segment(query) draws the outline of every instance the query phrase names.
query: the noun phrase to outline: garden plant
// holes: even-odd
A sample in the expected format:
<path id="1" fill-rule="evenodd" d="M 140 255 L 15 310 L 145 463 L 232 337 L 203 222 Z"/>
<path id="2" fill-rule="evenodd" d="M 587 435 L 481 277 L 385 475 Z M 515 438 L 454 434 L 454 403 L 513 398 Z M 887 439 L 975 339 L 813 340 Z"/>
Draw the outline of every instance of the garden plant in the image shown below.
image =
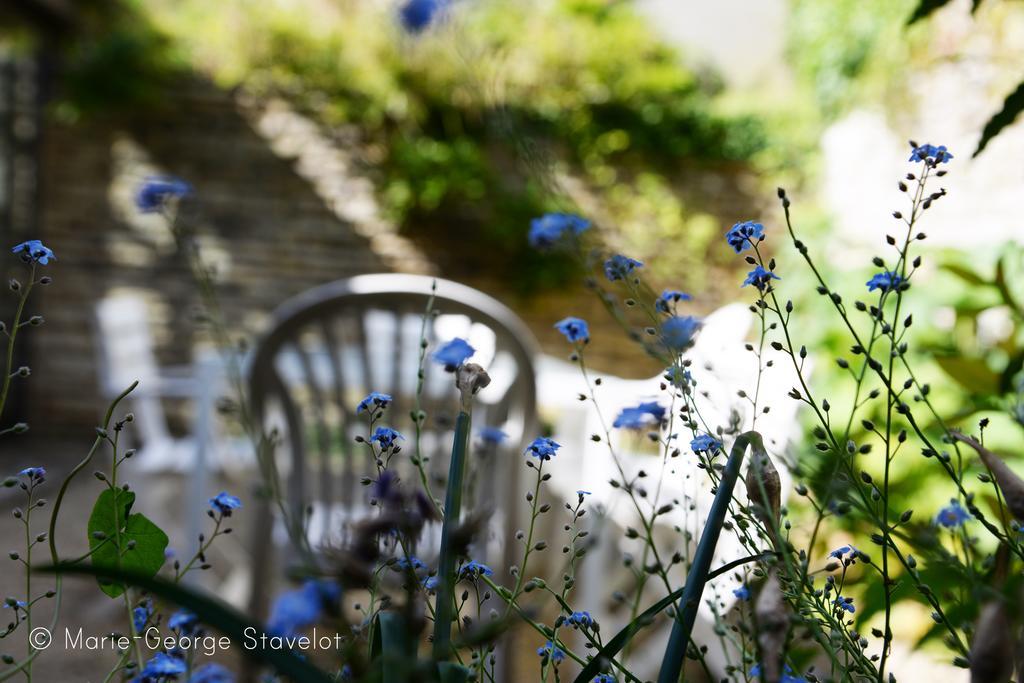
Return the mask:
<path id="1" fill-rule="evenodd" d="M 600 382 L 588 365 L 589 324 L 574 316 L 555 322 L 589 390 L 578 397 L 600 416 L 599 441 L 618 474 L 610 483 L 636 519 L 623 534 L 643 547 L 640 556 L 626 558 L 635 581 L 625 598 L 630 616 L 618 631 L 591 616 L 596 607 L 578 602 L 574 589 L 594 539 L 587 522 L 606 503 L 582 489 L 570 500 L 549 501 L 550 464 L 565 447 L 541 433 L 521 452 L 528 517 L 513 540 L 522 553 L 514 567 L 490 567 L 469 554 L 475 538 L 487 536 L 489 519 L 462 510 L 478 441 L 501 441 L 501 425 L 471 426 L 475 394 L 491 381 L 466 339 L 452 339 L 431 347 L 423 337 L 418 367 L 437 362 L 450 372 L 460 400 L 444 494 L 432 490 L 426 476 L 403 479 L 392 465 L 407 459 L 423 471 L 418 439 L 390 427 L 392 397 L 375 391 L 354 407 L 366 424 L 357 441 L 370 455 L 376 472 L 362 482 L 372 513 L 355 521 L 346 548 L 316 548 L 307 538 L 304 520 L 289 516 L 273 455 L 275 440 L 248 411 L 241 369 L 234 369 L 235 411 L 257 455 L 264 484 L 252 494 L 270 498 L 283 517 L 301 575 L 276 599 L 266 624 L 257 623 L 184 578 L 210 568 L 207 553 L 250 502 L 224 491 L 209 499 L 209 526 L 192 558 L 167 557 L 167 535 L 136 507 L 145 499 L 123 477 L 122 465 L 135 454 L 121 444 L 134 419 L 119 406 L 134 384 L 110 405 L 84 458 L 55 486 L 40 467 L 26 468 L 3 481 L 25 536 L 9 539 L 11 561 L 24 575 L 24 592 L 5 599 L 11 622 L 2 635 L 3 679 L 33 678 L 33 665 L 44 653 L 32 639 L 38 625 L 57 623 L 65 583 L 90 574 L 106 596 L 123 604 L 120 655 L 111 658 L 108 680 L 220 682 L 236 676 L 188 643 L 209 634 L 226 637 L 273 678 L 300 681 L 495 681 L 501 655 L 519 659 L 518 680 L 590 682 L 640 681 L 630 643 L 641 631 L 664 625 L 670 633 L 657 672 L 658 683 L 674 683 L 691 672 L 720 681 L 893 681 L 894 644 L 917 637 L 900 633 L 896 605 L 909 602 L 929 613 L 947 653 L 935 655 L 969 670 L 975 683 L 1003 683 L 1024 674 L 1020 611 L 1024 482 L 1004 459 L 985 446 L 986 419 L 963 430 L 939 413 L 912 363 L 915 277 L 922 265 L 923 217 L 947 195 L 941 184 L 954 157 L 945 147 L 911 142 L 908 172 L 897 182 L 907 201 L 892 213 L 893 226 L 868 282 L 857 291 L 839 291 L 829 283 L 828 255 L 817 254 L 799 238 L 791 199 L 779 189 L 783 223 L 743 221 L 729 229 L 721 243 L 751 268 L 740 286 L 748 293 L 757 333 L 746 345 L 758 368 L 739 397 L 751 409 L 723 424 L 706 420 L 698 404 L 704 370 L 687 356 L 701 333 L 702 319 L 687 313 L 688 293 L 656 290 L 644 279 L 645 264 L 624 255 L 605 253 L 585 217 L 557 212 L 536 218 L 521 235 L 533 248 L 577 258 L 590 287 L 633 340 L 665 366 L 661 396 L 605 416 Z M 833 360 L 845 377 L 840 396 L 815 390 L 792 295 L 785 291 L 789 268 L 809 270 L 850 350 Z M 11 367 L 16 340 L 44 321 L 29 314 L 33 289 L 47 284 L 61 262 L 41 241 L 14 246 L 25 272 L 9 283 L 18 304 L 14 319 L 3 329 L 7 345 L 0 414 L 12 383 L 28 379 L 30 369 Z M 812 454 L 771 452 L 757 422 L 771 411 L 760 390 L 781 357 L 798 380 L 789 394 L 810 422 Z M 180 180 L 153 177 L 138 191 L 138 209 L 163 214 L 187 252 L 216 338 L 226 347 L 231 336 L 220 325 L 215 282 L 176 216 L 194 190 Z M 695 538 L 680 529 L 671 543 L 653 532 L 659 517 L 696 501 L 663 497 L 658 481 L 673 474 L 676 459 L 692 459 L 710 481 L 713 500 Z M 946 504 L 935 510 L 895 506 L 891 470 L 912 459 L 943 474 Z M 98 488 L 89 523 L 89 553 L 72 558 L 61 550 L 62 504 L 71 485 Z M 636 471 L 620 457 L 613 431 L 634 431 L 658 447 L 657 472 Z M 715 567 L 715 548 L 723 535 L 735 536 L 746 557 Z M 715 618 L 715 640 L 695 641 L 693 626 L 702 607 Z M 706 588 L 714 577 L 731 577 L 736 584 L 728 601 Z M 331 634 L 329 647 L 308 648 L 312 628 Z M 540 537 L 549 516 L 558 516 L 561 537 Z M 858 608 L 868 594 L 882 605 L 868 620 Z M 836 529 L 857 541 L 835 547 L 824 546 Z M 726 653 L 727 666 L 716 668 L 706 661 L 712 649 Z M 440 531 L 439 551 L 425 551 L 424 535 Z M 794 491 L 782 490 L 781 467 L 794 474 Z M 16 440 L 29 426 L 16 423 L 0 433 Z M 417 429 L 430 416 L 418 406 L 410 417 Z M 522 671 L 523 649 L 534 659 L 531 672 Z M 781 255 L 787 240 L 796 258 Z"/>

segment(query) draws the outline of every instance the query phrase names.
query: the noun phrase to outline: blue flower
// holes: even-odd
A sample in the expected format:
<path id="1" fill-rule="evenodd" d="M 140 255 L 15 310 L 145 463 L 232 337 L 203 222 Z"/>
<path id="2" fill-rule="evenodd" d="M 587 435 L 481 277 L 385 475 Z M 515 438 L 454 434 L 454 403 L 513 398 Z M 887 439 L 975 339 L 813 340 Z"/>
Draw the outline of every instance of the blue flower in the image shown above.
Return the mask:
<path id="1" fill-rule="evenodd" d="M 745 222 L 736 223 L 725 235 L 728 244 L 733 247 L 736 253 L 740 253 L 746 249 L 752 246 L 764 238 L 764 229 L 762 224 L 752 221 L 743 221 Z"/>
<path id="2" fill-rule="evenodd" d="M 405 571 L 411 569 L 414 571 L 424 569 L 425 565 L 421 560 L 413 556 L 401 557 L 396 560 L 395 565 L 399 570 Z"/>
<path id="3" fill-rule="evenodd" d="M 35 480 L 40 484 L 45 478 L 46 471 L 44 467 L 28 467 L 19 472 L 19 476 L 24 476 L 31 480 Z"/>
<path id="4" fill-rule="evenodd" d="M 667 348 L 676 352 L 683 352 L 693 346 L 696 336 L 703 324 L 701 320 L 692 316 L 673 316 L 664 321 L 661 326 L 661 341 Z"/>
<path id="5" fill-rule="evenodd" d="M 406 30 L 412 33 L 418 33 L 425 29 L 434 21 L 436 17 L 448 4 L 448 0 L 410 0 L 400 9 L 399 14 L 402 23 Z"/>
<path id="6" fill-rule="evenodd" d="M 721 449 L 723 445 L 722 442 L 707 434 L 701 434 L 691 440 L 690 446 L 693 453 L 709 453 L 713 451 Z"/>
<path id="7" fill-rule="evenodd" d="M 188 683 L 233 683 L 235 679 L 233 674 L 227 668 L 215 663 L 210 663 L 202 666 L 195 671 L 189 679 Z"/>
<path id="8" fill-rule="evenodd" d="M 593 679 L 592 683 L 616 683 L 616 682 L 613 676 L 609 674 L 600 674 Z"/>
<path id="9" fill-rule="evenodd" d="M 784 672 L 780 680 L 780 683 L 808 683 L 804 677 L 797 677 L 792 675 L 792 670 L 787 664 L 784 669 Z M 758 664 L 754 664 L 751 668 L 748 675 L 752 678 L 757 678 L 761 676 L 761 666 Z"/>
<path id="10" fill-rule="evenodd" d="M 542 460 L 549 460 L 554 456 L 561 445 L 549 438 L 545 437 L 538 437 L 526 448 L 525 452 Z"/>
<path id="11" fill-rule="evenodd" d="M 582 319 L 574 317 L 566 317 L 553 326 L 566 337 L 568 341 L 573 343 L 582 342 L 584 343 L 589 342 L 589 329 L 586 321 Z"/>
<path id="12" fill-rule="evenodd" d="M 461 566 L 457 573 L 458 580 L 468 580 L 472 581 L 482 576 L 492 576 L 493 572 L 491 568 L 484 564 L 476 561 L 470 561 Z"/>
<path id="13" fill-rule="evenodd" d="M 318 621 L 326 605 L 337 601 L 340 597 L 340 588 L 332 582 L 313 580 L 306 581 L 301 588 L 286 592 L 279 596 L 272 609 L 267 628 L 269 633 L 283 637 L 293 636 L 300 630 Z"/>
<path id="14" fill-rule="evenodd" d="M 144 213 L 152 213 L 160 211 L 168 200 L 172 198 L 182 198 L 192 193 L 192 187 L 186 182 L 180 179 L 172 177 L 151 177 L 146 179 L 138 189 L 135 200 L 137 208 Z"/>
<path id="15" fill-rule="evenodd" d="M 604 262 L 604 271 L 608 280 L 614 282 L 614 281 L 624 279 L 637 268 L 643 266 L 643 263 L 634 259 L 618 254 L 616 254 Z"/>
<path id="16" fill-rule="evenodd" d="M 198 623 L 198 617 L 193 613 L 187 610 L 182 609 L 177 611 L 169 617 L 167 624 L 170 629 L 178 631 L 185 634 L 190 634 L 194 632 Z"/>
<path id="17" fill-rule="evenodd" d="M 12 248 L 12 253 L 18 254 L 22 254 L 22 259 L 28 262 L 34 261 L 42 265 L 47 265 L 50 259 L 57 260 L 53 251 L 45 246 L 40 240 L 28 240 L 17 245 Z"/>
<path id="18" fill-rule="evenodd" d="M 842 609 L 847 611 L 850 613 L 855 613 L 856 609 L 853 603 L 853 598 L 849 597 L 837 596 L 834 604 Z"/>
<path id="19" fill-rule="evenodd" d="M 642 429 L 653 424 L 658 424 L 664 419 L 666 408 L 656 402 L 645 402 L 633 407 L 623 408 L 613 423 L 613 428 Z"/>
<path id="20" fill-rule="evenodd" d="M 844 545 L 830 552 L 828 556 L 838 559 L 842 559 L 846 554 L 850 554 L 851 559 L 856 557 L 857 551 L 855 547 L 851 545 Z"/>
<path id="21" fill-rule="evenodd" d="M 161 652 L 157 652 L 145 665 L 141 672 L 141 676 L 144 680 L 151 679 L 159 679 L 162 677 L 175 676 L 184 673 L 187 669 L 187 665 L 184 659 Z"/>
<path id="22" fill-rule="evenodd" d="M 575 611 L 567 618 L 566 622 L 575 629 L 591 627 L 595 622 L 589 612 L 585 611 Z"/>
<path id="23" fill-rule="evenodd" d="M 229 494 L 224 490 L 209 500 L 212 509 L 225 516 L 230 516 L 232 511 L 241 508 L 242 504 L 239 498 Z"/>
<path id="24" fill-rule="evenodd" d="M 941 163 L 946 163 L 954 157 L 947 149 L 945 145 L 936 147 L 930 144 L 925 144 L 913 148 L 910 157 L 908 161 L 915 162 L 923 162 L 930 159 L 936 164 Z"/>
<path id="25" fill-rule="evenodd" d="M 369 440 L 372 442 L 377 442 L 380 446 L 382 450 L 386 450 L 394 448 L 397 440 L 404 440 L 404 436 L 399 432 L 389 427 L 377 427 L 374 433 Z"/>
<path id="26" fill-rule="evenodd" d="M 577 490 L 576 492 L 579 497 L 581 498 L 588 495 L 592 495 L 593 494 L 589 491 L 583 490 Z"/>
<path id="27" fill-rule="evenodd" d="M 548 659 L 556 664 L 564 659 L 565 653 L 554 645 L 549 639 L 545 644 L 545 645 L 537 649 L 537 654 L 543 659 Z"/>
<path id="28" fill-rule="evenodd" d="M 377 392 L 371 392 L 357 405 L 356 412 L 358 414 L 366 410 L 370 410 L 373 414 L 377 409 L 384 410 L 393 400 L 390 395 Z"/>
<path id="29" fill-rule="evenodd" d="M 938 524 L 947 528 L 958 528 L 971 518 L 969 514 L 956 500 L 952 500 L 950 504 L 940 510 L 936 516 L 935 521 Z"/>
<path id="30" fill-rule="evenodd" d="M 422 584 L 425 590 L 431 591 L 435 591 L 439 588 L 440 584 L 440 580 L 438 576 L 434 575 L 423 578 Z"/>
<path id="31" fill-rule="evenodd" d="M 590 222 L 583 218 L 574 214 L 554 213 L 548 213 L 541 217 L 531 220 L 528 241 L 531 246 L 538 249 L 548 249 L 556 245 L 564 239 L 566 235 L 578 235 L 590 228 Z"/>
<path id="32" fill-rule="evenodd" d="M 893 290 L 899 288 L 904 280 L 901 276 L 895 273 L 887 271 L 883 271 L 874 275 L 866 284 L 869 292 L 878 289 L 884 292 L 888 292 Z"/>
<path id="33" fill-rule="evenodd" d="M 146 599 L 133 609 L 133 616 L 132 618 L 134 629 L 137 634 L 143 631 L 153 613 L 152 600 Z"/>
<path id="34" fill-rule="evenodd" d="M 656 310 L 665 313 L 670 313 L 675 311 L 675 305 L 680 301 L 688 301 L 692 299 L 690 295 L 677 290 L 664 290 L 655 303 Z"/>
<path id="35" fill-rule="evenodd" d="M 781 278 L 772 272 L 765 269 L 758 264 L 754 269 L 749 272 L 742 285 L 743 286 L 753 285 L 763 292 L 770 283 L 772 279 L 780 280 Z"/>
<path id="36" fill-rule="evenodd" d="M 743 601 L 749 601 L 751 596 L 750 590 L 746 585 L 742 585 L 732 591 L 735 597 Z"/>
<path id="37" fill-rule="evenodd" d="M 475 349 L 465 340 L 460 338 L 455 338 L 445 344 L 440 348 L 434 352 L 433 357 L 435 361 L 445 366 L 446 370 L 453 372 L 475 353 Z"/>
<path id="38" fill-rule="evenodd" d="M 493 445 L 499 445 L 508 439 L 508 435 L 500 429 L 492 426 L 488 426 L 479 430 L 478 435 L 481 440 L 486 444 Z"/>

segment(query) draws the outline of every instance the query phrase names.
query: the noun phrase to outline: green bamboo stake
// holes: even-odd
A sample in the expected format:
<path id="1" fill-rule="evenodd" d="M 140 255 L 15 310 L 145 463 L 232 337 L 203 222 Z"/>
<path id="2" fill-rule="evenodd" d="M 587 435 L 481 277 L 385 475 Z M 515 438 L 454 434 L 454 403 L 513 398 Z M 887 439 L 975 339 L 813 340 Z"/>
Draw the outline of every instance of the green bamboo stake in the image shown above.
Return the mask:
<path id="1" fill-rule="evenodd" d="M 448 478 L 443 519 L 438 572 L 439 584 L 436 597 L 433 648 L 434 658 L 439 661 L 446 661 L 451 656 L 451 629 L 454 601 L 456 550 L 453 546 L 453 536 L 460 522 L 464 478 L 468 453 L 473 394 L 490 383 L 490 378 L 480 366 L 470 363 L 459 367 L 456 374 L 456 385 L 460 390 L 461 410 L 457 418 Z"/>
<path id="2" fill-rule="evenodd" d="M 659 674 L 658 683 L 678 683 L 703 590 L 708 579 L 712 561 L 748 444 L 758 453 L 764 452 L 761 435 L 753 430 L 742 434 L 737 438 L 733 446 L 710 511 L 709 517 L 696 551 L 694 561 L 686 580 L 682 598 L 676 609 L 676 617 Z"/>

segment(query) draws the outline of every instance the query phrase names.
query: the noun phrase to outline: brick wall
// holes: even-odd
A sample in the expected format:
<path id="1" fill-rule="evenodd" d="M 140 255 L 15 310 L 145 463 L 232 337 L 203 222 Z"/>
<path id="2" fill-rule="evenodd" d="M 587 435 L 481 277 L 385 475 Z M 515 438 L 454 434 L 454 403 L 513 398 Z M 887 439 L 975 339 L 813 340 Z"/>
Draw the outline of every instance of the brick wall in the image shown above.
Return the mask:
<path id="1" fill-rule="evenodd" d="M 60 258 L 49 270 L 55 283 L 41 291 L 31 312 L 41 312 L 48 322 L 28 333 L 34 375 L 30 381 L 29 416 L 35 428 L 58 431 L 95 425 L 104 402 L 99 396 L 92 312 L 101 297 L 126 289 L 144 295 L 151 303 L 151 328 L 162 363 L 187 362 L 199 333 L 194 322 L 197 299 L 193 282 L 168 230 L 157 216 L 140 216 L 131 205 L 136 184 L 151 173 L 167 173 L 187 179 L 197 190 L 186 212 L 209 259 L 217 264 L 220 290 L 231 323 L 249 332 L 258 331 L 267 313 L 286 298 L 315 285 L 356 274 L 389 270 L 422 271 L 430 268 L 413 248 L 405 248 L 397 236 L 382 241 L 388 249 L 377 248 L 375 232 L 385 230 L 372 210 L 362 212 L 371 228 L 346 219 L 298 169 L 309 145 L 323 141 L 293 141 L 290 152 L 280 151 L 259 124 L 262 113 L 257 105 L 241 105 L 239 97 L 200 83 L 190 83 L 170 95 L 161 110 L 72 125 L 50 122 L 44 128 L 41 157 L 40 235 Z M 352 170 L 332 168 L 331 173 L 346 173 Z"/>

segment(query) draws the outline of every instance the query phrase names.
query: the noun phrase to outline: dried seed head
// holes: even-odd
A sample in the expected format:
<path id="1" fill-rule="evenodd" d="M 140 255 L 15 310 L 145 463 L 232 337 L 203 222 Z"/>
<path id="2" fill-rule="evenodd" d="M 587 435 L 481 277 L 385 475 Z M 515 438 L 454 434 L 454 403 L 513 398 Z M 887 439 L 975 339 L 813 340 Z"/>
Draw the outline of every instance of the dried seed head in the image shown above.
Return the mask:
<path id="1" fill-rule="evenodd" d="M 466 363 L 458 367 L 456 375 L 456 385 L 460 392 L 463 409 L 468 411 L 473 396 L 481 389 L 489 385 L 491 380 L 488 374 L 480 365 L 473 363 Z"/>
<path id="2" fill-rule="evenodd" d="M 748 467 L 746 478 L 746 484 L 748 499 L 754 508 L 755 512 L 772 535 L 779 525 L 781 502 L 781 483 L 779 474 L 769 456 L 763 451 L 755 451 Z"/>

